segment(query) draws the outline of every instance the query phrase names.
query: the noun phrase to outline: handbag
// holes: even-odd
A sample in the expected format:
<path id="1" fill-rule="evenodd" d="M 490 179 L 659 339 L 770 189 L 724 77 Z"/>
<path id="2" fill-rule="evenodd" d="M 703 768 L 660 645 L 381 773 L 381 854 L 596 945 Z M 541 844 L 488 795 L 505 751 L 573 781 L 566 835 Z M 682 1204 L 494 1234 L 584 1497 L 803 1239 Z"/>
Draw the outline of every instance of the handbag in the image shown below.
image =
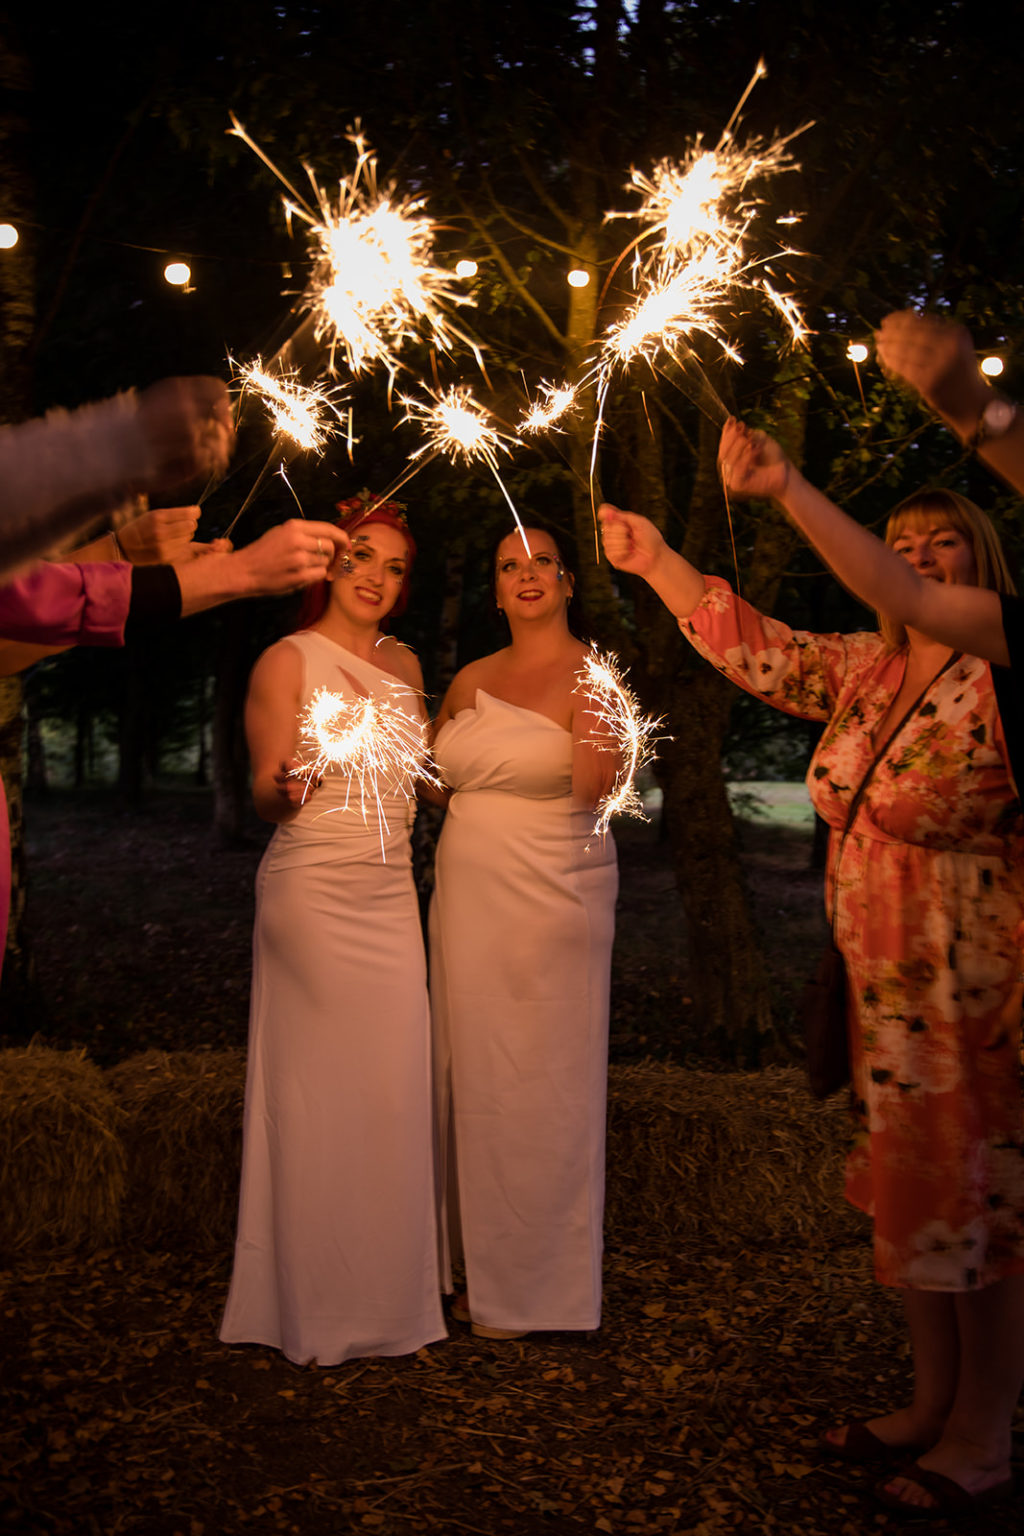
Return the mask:
<path id="1" fill-rule="evenodd" d="M 814 979 L 807 983 L 801 997 L 798 1013 L 804 1037 L 806 1065 L 810 1090 L 815 1098 L 826 1099 L 849 1082 L 851 1075 L 847 1018 L 847 977 L 845 961 L 836 944 L 833 928 Z M 954 651 L 896 725 L 870 763 L 856 792 L 851 799 L 836 862 L 837 875 L 845 842 L 864 792 L 878 764 L 938 678 L 961 657 L 961 653 Z"/>

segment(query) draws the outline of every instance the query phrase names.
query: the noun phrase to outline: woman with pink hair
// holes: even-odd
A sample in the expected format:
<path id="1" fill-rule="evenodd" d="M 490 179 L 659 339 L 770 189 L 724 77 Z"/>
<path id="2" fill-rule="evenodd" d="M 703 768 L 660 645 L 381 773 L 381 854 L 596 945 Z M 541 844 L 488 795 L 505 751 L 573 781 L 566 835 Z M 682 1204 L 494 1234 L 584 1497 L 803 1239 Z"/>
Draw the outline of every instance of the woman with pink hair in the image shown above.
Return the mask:
<path id="1" fill-rule="evenodd" d="M 407 773 L 381 777 L 374 788 L 338 770 L 317 778 L 299 771 L 300 717 L 321 689 L 346 700 L 378 699 L 402 709 L 414 735 L 426 726 L 419 662 L 383 628 L 404 607 L 415 548 L 399 506 L 359 498 L 340 507 L 351 551 L 307 597 L 297 631 L 264 651 L 252 674 L 245 716 L 256 810 L 277 826 L 258 872 L 240 1212 L 233 1274 L 220 1338 L 274 1346 L 298 1363 L 333 1365 L 354 1357 L 406 1354 L 445 1336 L 437 1261 L 431 1119 L 429 1019 L 421 923 L 411 869 L 412 786 Z"/>

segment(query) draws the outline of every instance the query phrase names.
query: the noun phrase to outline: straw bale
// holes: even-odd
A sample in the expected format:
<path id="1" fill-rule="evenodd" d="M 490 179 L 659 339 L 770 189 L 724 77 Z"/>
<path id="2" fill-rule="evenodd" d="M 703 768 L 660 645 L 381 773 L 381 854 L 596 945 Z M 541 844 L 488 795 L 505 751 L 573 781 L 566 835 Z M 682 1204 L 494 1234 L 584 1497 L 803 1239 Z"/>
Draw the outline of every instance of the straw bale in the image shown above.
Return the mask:
<path id="1" fill-rule="evenodd" d="M 810 1097 L 802 1071 L 776 1067 L 755 1073 L 707 1072 L 664 1063 L 647 1062 L 610 1068 L 607 1188 L 607 1231 L 610 1239 L 631 1242 L 661 1237 L 677 1240 L 695 1238 L 745 1246 L 797 1238 L 825 1243 L 850 1241 L 864 1234 L 864 1219 L 843 1200 L 841 1170 L 849 1125 L 842 1096 L 821 1104 Z"/>
<path id="2" fill-rule="evenodd" d="M 57 1051 L 34 1043 L 29 1046 L 0 1052 L 0 1255 L 42 1251 L 50 1253 L 109 1246 L 118 1235 L 125 1179 L 125 1160 L 120 1135 L 120 1112 L 100 1070 L 80 1052 Z"/>
<path id="3" fill-rule="evenodd" d="M 125 1115 L 122 1134 L 129 1160 L 123 1222 L 126 1238 L 145 1247 L 187 1250 L 229 1248 L 233 1241 L 237 1211 L 246 1054 L 240 1050 L 165 1053 L 153 1050 L 128 1059 L 107 1071 L 109 1085 Z"/>

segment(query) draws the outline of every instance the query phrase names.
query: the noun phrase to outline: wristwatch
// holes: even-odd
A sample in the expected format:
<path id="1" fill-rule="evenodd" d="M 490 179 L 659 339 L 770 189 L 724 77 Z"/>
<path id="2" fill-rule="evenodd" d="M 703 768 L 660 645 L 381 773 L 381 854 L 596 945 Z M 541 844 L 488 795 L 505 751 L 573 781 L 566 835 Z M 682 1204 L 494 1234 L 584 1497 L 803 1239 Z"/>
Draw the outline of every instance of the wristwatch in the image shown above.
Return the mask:
<path id="1" fill-rule="evenodd" d="M 976 450 L 984 443 L 999 439 L 1009 431 L 1017 416 L 1017 405 L 1004 397 L 994 394 L 987 402 L 980 415 L 973 434 L 968 438 L 965 446 L 972 450 Z"/>

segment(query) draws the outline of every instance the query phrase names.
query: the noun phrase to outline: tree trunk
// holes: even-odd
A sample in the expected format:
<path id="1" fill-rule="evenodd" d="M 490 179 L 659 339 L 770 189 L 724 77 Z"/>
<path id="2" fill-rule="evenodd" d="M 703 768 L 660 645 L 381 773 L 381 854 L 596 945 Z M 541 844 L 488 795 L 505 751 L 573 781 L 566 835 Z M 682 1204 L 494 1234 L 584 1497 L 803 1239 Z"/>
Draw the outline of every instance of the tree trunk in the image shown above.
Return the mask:
<path id="1" fill-rule="evenodd" d="M 704 662 L 692 657 L 675 624 L 662 607 L 650 626 L 652 681 L 667 685 L 656 707 L 667 714 L 674 739 L 660 748 L 660 777 L 665 796 L 665 821 L 689 933 L 690 985 L 696 1030 L 707 1053 L 722 1059 L 756 1067 L 776 1040 L 760 939 L 753 918 L 721 765 L 722 748 L 736 689 Z M 705 420 L 701 428 L 698 465 L 682 553 L 700 569 L 719 540 L 726 511 L 716 471 L 718 427 Z M 759 503 L 755 511 L 757 533 L 748 568 L 739 572 L 746 597 L 759 606 L 770 607 L 797 538 L 779 514 Z M 778 397 L 778 435 L 797 464 L 801 461 L 808 390 L 787 363 Z M 643 472 L 650 485 L 655 471 L 649 463 Z M 638 460 L 644 438 L 637 436 Z M 729 511 L 735 524 L 740 508 Z"/>

